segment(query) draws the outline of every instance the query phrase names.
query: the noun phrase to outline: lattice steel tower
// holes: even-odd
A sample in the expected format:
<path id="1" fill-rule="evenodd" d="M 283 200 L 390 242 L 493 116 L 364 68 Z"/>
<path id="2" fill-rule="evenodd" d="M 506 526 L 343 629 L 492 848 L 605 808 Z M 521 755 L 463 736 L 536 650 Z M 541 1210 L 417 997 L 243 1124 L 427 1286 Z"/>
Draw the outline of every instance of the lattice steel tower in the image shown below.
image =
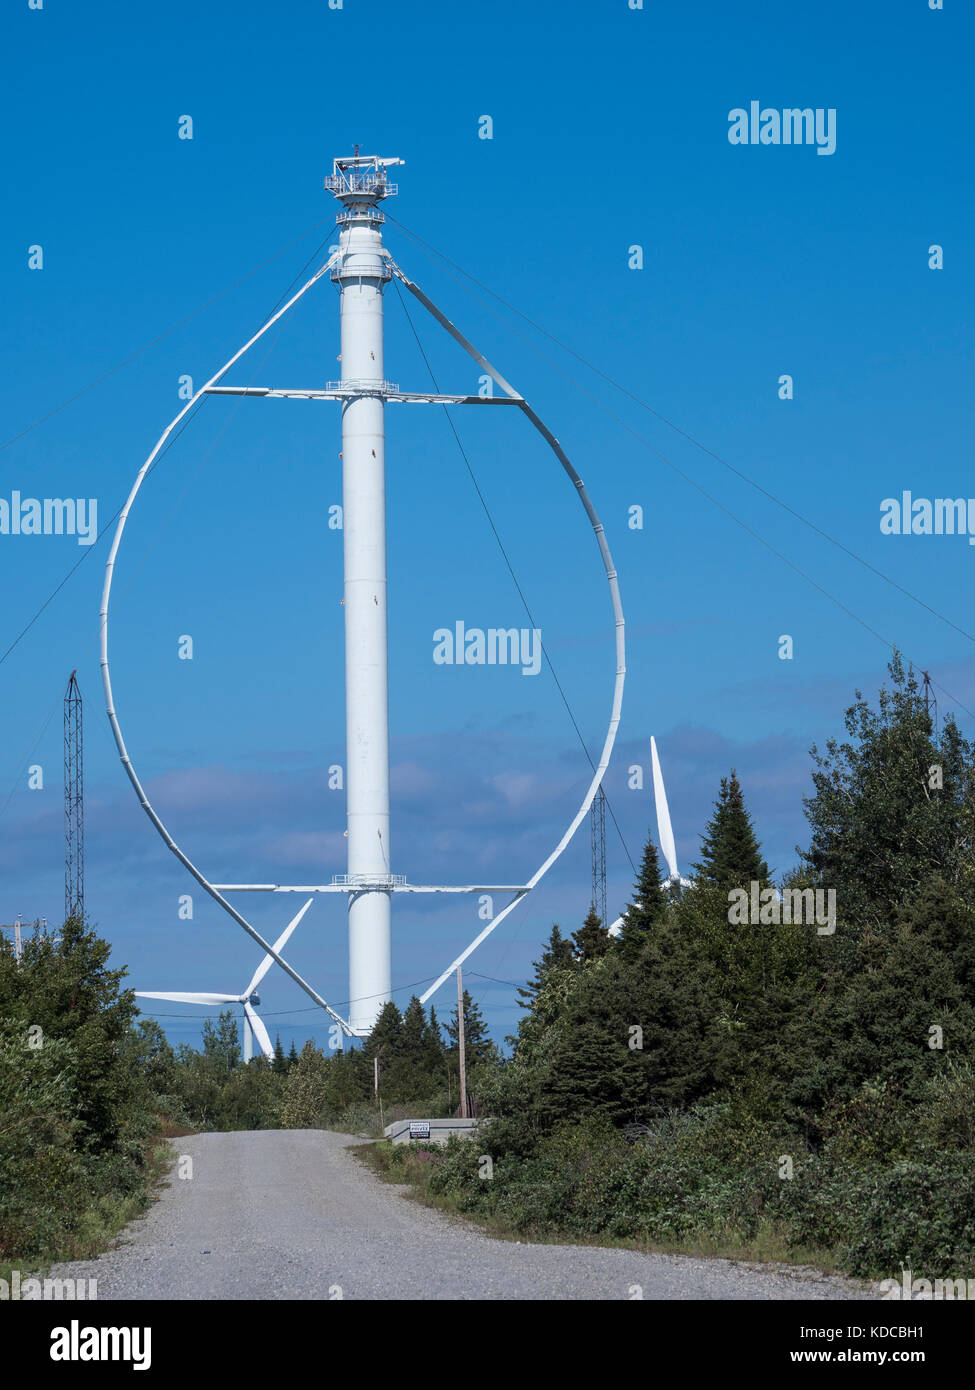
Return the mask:
<path id="1" fill-rule="evenodd" d="M 601 785 L 590 807 L 591 852 L 592 858 L 592 905 L 604 927 L 608 925 L 607 914 L 606 826 L 606 797 Z"/>
<path id="2" fill-rule="evenodd" d="M 84 917 L 84 804 L 82 699 L 74 670 L 72 671 L 64 698 L 64 807 L 65 829 L 65 919 L 73 915 Z"/>

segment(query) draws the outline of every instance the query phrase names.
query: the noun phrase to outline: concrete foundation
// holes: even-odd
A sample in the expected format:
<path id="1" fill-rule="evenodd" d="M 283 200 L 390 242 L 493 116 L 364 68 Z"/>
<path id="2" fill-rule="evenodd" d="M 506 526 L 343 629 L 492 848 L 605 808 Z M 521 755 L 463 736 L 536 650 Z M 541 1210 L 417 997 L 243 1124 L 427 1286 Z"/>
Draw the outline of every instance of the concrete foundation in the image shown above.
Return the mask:
<path id="1" fill-rule="evenodd" d="M 463 1138 L 473 1137 L 478 1125 L 485 1121 L 475 1119 L 445 1118 L 447 1119 L 414 1120 L 406 1119 L 396 1121 L 385 1127 L 384 1136 L 395 1144 L 414 1142 L 424 1144 L 434 1143 L 444 1145 L 451 1133 Z M 411 1124 L 415 1126 L 421 1124 L 429 1126 L 429 1136 L 411 1137 L 410 1128 Z"/>

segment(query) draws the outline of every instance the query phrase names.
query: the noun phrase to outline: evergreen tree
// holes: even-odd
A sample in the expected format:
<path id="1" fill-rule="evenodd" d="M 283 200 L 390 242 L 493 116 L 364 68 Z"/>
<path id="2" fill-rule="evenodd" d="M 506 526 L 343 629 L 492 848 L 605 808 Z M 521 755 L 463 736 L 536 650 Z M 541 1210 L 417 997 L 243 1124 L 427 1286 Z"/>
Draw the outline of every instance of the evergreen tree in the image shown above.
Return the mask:
<path id="1" fill-rule="evenodd" d="M 745 806 L 742 789 L 733 768 L 730 777 L 721 779 L 719 796 L 702 840 L 702 855 L 700 864 L 694 865 L 694 873 L 699 883 L 726 891 L 733 888 L 746 887 L 752 882 L 768 883 L 768 867 L 761 854 L 761 850 L 749 815 Z"/>
<path id="2" fill-rule="evenodd" d="M 276 1034 L 274 1048 L 274 1055 L 272 1066 L 273 1071 L 278 1074 L 283 1074 L 287 1072 L 288 1068 L 288 1062 L 283 1049 L 279 1034 Z"/>
<path id="3" fill-rule="evenodd" d="M 671 914 L 688 975 L 707 979 L 710 1016 L 721 1040 L 726 1076 L 750 1077 L 753 1084 L 761 1087 L 766 1098 L 780 1097 L 791 1073 L 793 1049 L 782 1040 L 806 1013 L 820 982 L 820 970 L 826 938 L 817 936 L 815 924 L 764 924 L 759 920 L 730 925 L 727 891 L 698 882 L 692 890 L 681 895 Z"/>
<path id="4" fill-rule="evenodd" d="M 385 1005 L 364 1047 L 353 1054 L 372 1091 L 375 1076 L 374 1063 L 378 1059 L 379 1092 L 381 1096 L 400 1103 L 421 1102 L 435 1093 L 442 1083 L 442 1049 L 436 1031 L 431 1028 L 419 999 L 414 995 L 402 1016 L 394 1003 L 390 1002 Z"/>
<path id="5" fill-rule="evenodd" d="M 289 1071 L 299 1060 L 299 1056 L 294 1039 L 292 1040 L 287 1057 L 287 1063 Z"/>
<path id="6" fill-rule="evenodd" d="M 551 978 L 560 985 L 569 980 L 568 992 L 553 1000 L 548 1026 L 528 1043 L 534 1076 L 526 1099 L 543 1129 L 567 1120 L 602 1114 L 616 1125 L 646 1121 L 665 1108 L 685 1106 L 721 1087 L 734 1071 L 739 1039 L 720 1025 L 717 1005 L 718 972 L 676 925 L 665 924 L 653 933 L 642 952 L 630 962 L 614 950 L 573 977 Z"/>
<path id="7" fill-rule="evenodd" d="M 935 877 L 893 915 L 892 920 L 858 935 L 848 950 L 837 949 L 842 944 L 830 938 L 820 987 L 809 994 L 807 1007 L 793 1016 L 791 1035 L 784 1035 L 783 1054 L 797 1059 L 791 1093 L 804 1108 L 819 1110 L 831 1102 L 853 1097 L 864 1083 L 878 1077 L 895 1086 L 906 1104 L 917 1105 L 930 1081 L 955 1065 L 975 1063 L 975 907 L 953 886 Z M 932 1045 L 932 1030 L 942 1029 L 940 1044 Z"/>
<path id="8" fill-rule="evenodd" d="M 445 1052 L 442 1035 L 441 1028 L 433 1007 L 431 1006 L 429 1022 L 425 1025 L 424 1036 L 424 1043 L 426 1062 L 428 1072 L 439 1080 L 442 1075 Z"/>
<path id="9" fill-rule="evenodd" d="M 491 1059 L 496 1055 L 496 1050 L 490 1038 L 485 1021 L 478 1005 L 465 988 L 463 995 L 463 1002 L 465 1033 L 465 1058 L 467 1066 L 471 1067 L 477 1063 Z M 456 1054 L 459 1050 L 458 1012 L 456 1006 L 447 1025 L 447 1031 L 452 1051 Z"/>
<path id="10" fill-rule="evenodd" d="M 568 968 L 574 964 L 573 947 L 572 942 L 563 936 L 558 925 L 554 924 L 539 960 L 534 962 L 534 975 L 525 987 L 519 987 L 517 991 L 519 1007 L 527 1009 L 531 1008 L 550 971 L 555 968 Z"/>
<path id="11" fill-rule="evenodd" d="M 573 934 L 576 959 L 584 964 L 594 961 L 606 954 L 610 947 L 611 941 L 593 904 L 580 929 Z"/>
<path id="12" fill-rule="evenodd" d="M 403 1017 L 401 1039 L 401 1049 L 405 1058 L 415 1065 L 422 1066 L 425 1059 L 425 1037 L 427 1030 L 426 1014 L 418 998 L 415 994 L 410 1000 Z"/>
<path id="13" fill-rule="evenodd" d="M 840 918 L 883 927 L 903 901 L 934 876 L 970 889 L 975 882 L 973 764 L 973 745 L 963 739 L 950 715 L 936 738 L 925 698 L 913 671 L 906 672 L 898 652 L 888 665 L 893 688 L 881 690 L 876 712 L 856 691 L 856 702 L 845 711 L 847 742 L 828 741 L 823 755 L 813 746 L 815 794 L 803 803 L 812 833 L 810 849 L 802 855 L 816 884 L 835 891 Z"/>
<path id="14" fill-rule="evenodd" d="M 434 1015 L 432 1024 L 428 1019 L 418 997 L 413 996 L 403 1017 L 402 1054 L 409 1067 L 410 1083 L 414 1090 L 429 1089 L 427 1084 L 441 1080 L 442 1072 L 443 1050 L 437 1023 Z"/>
<path id="15" fill-rule="evenodd" d="M 660 869 L 656 846 L 649 831 L 634 891 L 633 900 L 623 915 L 621 926 L 621 934 L 616 943 L 625 960 L 632 960 L 648 942 L 652 934 L 662 921 L 666 902 L 666 895 L 660 884 Z"/>
<path id="16" fill-rule="evenodd" d="M 381 1067 L 401 1055 L 403 1047 L 403 1018 L 396 1004 L 391 999 L 383 1007 L 369 1036 L 365 1041 L 362 1051 L 370 1062 L 378 1055 Z"/>

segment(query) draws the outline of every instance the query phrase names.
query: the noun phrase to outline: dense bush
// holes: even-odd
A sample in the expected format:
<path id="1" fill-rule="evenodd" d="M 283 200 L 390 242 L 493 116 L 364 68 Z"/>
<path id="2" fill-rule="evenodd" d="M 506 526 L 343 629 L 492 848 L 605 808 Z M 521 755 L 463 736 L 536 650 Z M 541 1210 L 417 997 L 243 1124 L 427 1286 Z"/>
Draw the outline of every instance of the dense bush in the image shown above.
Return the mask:
<path id="1" fill-rule="evenodd" d="M 130 1026 L 134 1011 L 131 995 L 120 989 L 122 973 L 107 970 L 108 947 L 74 918 L 64 925 L 59 941 L 40 931 L 26 945 L 19 965 L 8 943 L 0 942 L 0 1261 L 41 1260 L 52 1254 L 87 1254 L 146 1202 L 146 1178 L 151 1163 L 146 1143 L 155 1123 L 153 1099 L 141 1066 L 140 1038 Z"/>
<path id="2" fill-rule="evenodd" d="M 785 1214 L 791 1239 L 797 1244 L 815 1241 L 838 1249 L 843 1264 L 856 1274 L 896 1278 L 904 1265 L 923 1277 L 975 1276 L 975 1173 L 969 1155 L 934 1153 L 924 1160 L 901 1160 L 889 1166 L 874 1162 L 862 1167 L 825 1160 L 811 1162 L 785 1195 Z"/>
<path id="3" fill-rule="evenodd" d="M 975 1275 L 975 1171 L 967 1154 L 937 1152 L 892 1163 L 849 1161 L 844 1144 L 849 1126 L 836 1128 L 844 1138 L 816 1155 L 804 1148 L 801 1134 L 759 1124 L 727 1104 L 699 1106 L 663 1117 L 650 1130 L 628 1139 L 600 1117 L 559 1125 L 527 1152 L 513 1153 L 514 1126 L 487 1125 L 474 1141 L 452 1138 L 442 1152 L 423 1155 L 404 1147 L 390 1149 L 383 1166 L 390 1176 L 417 1181 L 434 1197 L 447 1198 L 455 1209 L 499 1222 L 524 1235 L 623 1239 L 657 1247 L 711 1241 L 732 1247 L 754 1240 L 761 1229 L 777 1231 L 781 1248 L 832 1253 L 849 1271 L 863 1276 L 896 1277 L 904 1264 L 920 1275 Z M 485 1174 L 484 1155 L 493 1157 L 489 1177 Z"/>

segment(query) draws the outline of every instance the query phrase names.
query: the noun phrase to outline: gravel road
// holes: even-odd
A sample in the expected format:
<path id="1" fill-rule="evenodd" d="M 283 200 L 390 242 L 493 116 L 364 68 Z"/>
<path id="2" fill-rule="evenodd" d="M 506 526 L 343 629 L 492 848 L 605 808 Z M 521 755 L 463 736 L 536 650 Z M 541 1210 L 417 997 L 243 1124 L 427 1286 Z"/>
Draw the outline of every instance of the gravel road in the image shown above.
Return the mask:
<path id="1" fill-rule="evenodd" d="M 616 1249 L 519 1243 L 490 1238 L 475 1227 L 403 1198 L 404 1188 L 381 1182 L 347 1150 L 357 1141 L 348 1135 L 322 1131 L 289 1130 L 204 1134 L 173 1141 L 178 1154 L 192 1157 L 192 1178 L 180 1180 L 174 1168 L 170 1185 L 144 1218 L 128 1226 L 118 1247 L 95 1260 L 61 1265 L 51 1272 L 54 1277 L 97 1278 L 98 1301 L 113 1299 L 429 1299 L 499 1300 L 626 1299 L 642 1296 L 647 1299 L 844 1300 L 874 1297 L 868 1288 L 805 1270 L 792 1273 L 722 1260 L 643 1254 Z"/>

